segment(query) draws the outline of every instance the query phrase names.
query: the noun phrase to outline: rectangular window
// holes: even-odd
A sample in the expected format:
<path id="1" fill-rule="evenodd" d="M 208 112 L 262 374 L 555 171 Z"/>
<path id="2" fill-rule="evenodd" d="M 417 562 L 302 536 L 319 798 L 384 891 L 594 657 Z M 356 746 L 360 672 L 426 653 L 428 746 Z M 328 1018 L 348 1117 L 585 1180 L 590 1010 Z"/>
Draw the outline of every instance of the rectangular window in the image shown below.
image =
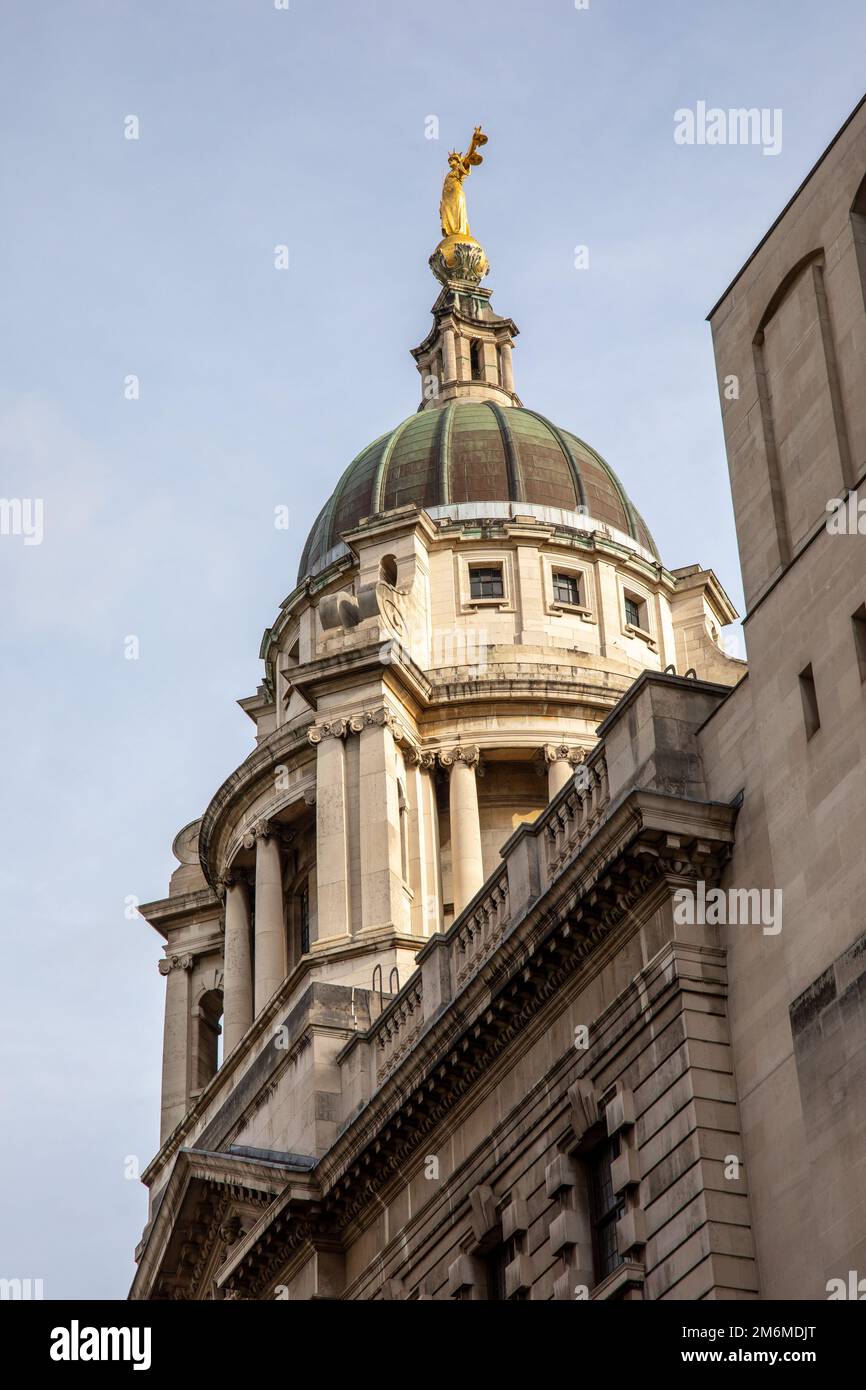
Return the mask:
<path id="1" fill-rule="evenodd" d="M 624 599 L 624 603 L 626 623 L 633 627 L 639 628 L 645 630 L 643 620 L 642 622 L 643 615 L 642 610 L 644 606 L 637 600 L 631 596 L 625 594 Z"/>
<path id="2" fill-rule="evenodd" d="M 615 1136 L 600 1144 L 593 1153 L 590 1160 L 590 1194 L 596 1276 L 599 1283 L 623 1262 L 617 1245 L 616 1224 L 624 1212 L 625 1206 L 623 1198 L 615 1195 L 612 1188 L 611 1171 L 612 1160 L 619 1155 L 619 1138 Z"/>
<path id="3" fill-rule="evenodd" d="M 581 602 L 580 585 L 579 575 L 566 573 L 553 573 L 553 586 L 554 598 L 556 602 L 579 606 Z"/>
<path id="4" fill-rule="evenodd" d="M 486 1258 L 487 1274 L 487 1295 L 489 1301 L 506 1301 L 505 1269 L 512 1262 L 516 1253 L 515 1240 L 506 1241 L 496 1246 Z"/>
<path id="5" fill-rule="evenodd" d="M 852 616 L 852 624 L 856 654 L 858 662 L 860 681 L 866 683 L 866 604 L 864 602 Z"/>
<path id="6" fill-rule="evenodd" d="M 806 736 L 810 740 L 820 727 L 820 719 L 814 678 L 811 663 L 799 674 L 799 680 Z"/>
<path id="7" fill-rule="evenodd" d="M 299 894 L 299 928 L 300 950 L 302 955 L 308 953 L 310 949 L 309 891 L 306 885 Z"/>
<path id="8" fill-rule="evenodd" d="M 490 567 L 470 567 L 470 593 L 472 599 L 495 599 L 504 597 L 503 577 L 500 565 Z"/>

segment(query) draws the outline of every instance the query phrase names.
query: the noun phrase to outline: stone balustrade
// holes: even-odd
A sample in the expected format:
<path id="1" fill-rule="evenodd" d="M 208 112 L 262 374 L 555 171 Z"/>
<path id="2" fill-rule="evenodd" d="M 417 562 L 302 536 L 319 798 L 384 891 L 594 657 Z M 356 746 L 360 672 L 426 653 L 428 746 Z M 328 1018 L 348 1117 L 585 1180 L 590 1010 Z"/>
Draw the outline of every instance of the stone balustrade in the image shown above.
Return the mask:
<path id="1" fill-rule="evenodd" d="M 421 1029 L 424 1019 L 422 973 L 418 970 L 384 1011 L 371 1030 L 374 1055 L 376 1080 L 379 1085 L 392 1072 L 406 1052 L 411 1048 Z"/>
<path id="2" fill-rule="evenodd" d="M 569 780 L 564 791 L 553 801 L 539 822 L 544 849 L 544 878 L 550 883 L 564 865 L 579 852 L 605 816 L 610 797 L 604 746 L 599 744 L 585 762 L 579 764 L 574 774 Z"/>

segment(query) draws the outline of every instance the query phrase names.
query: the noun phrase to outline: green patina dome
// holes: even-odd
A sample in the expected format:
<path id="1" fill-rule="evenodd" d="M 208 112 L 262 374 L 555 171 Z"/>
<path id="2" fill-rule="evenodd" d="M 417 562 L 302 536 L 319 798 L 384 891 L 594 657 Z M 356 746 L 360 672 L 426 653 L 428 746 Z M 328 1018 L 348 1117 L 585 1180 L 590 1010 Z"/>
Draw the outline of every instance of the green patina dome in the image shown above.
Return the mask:
<path id="1" fill-rule="evenodd" d="M 441 408 L 418 412 L 370 444 L 353 460 L 315 522 L 304 549 L 299 570 L 299 581 L 323 568 L 340 544 L 341 534 L 355 527 L 362 519 L 413 503 L 437 515 L 437 510 L 460 507 L 460 516 L 466 516 L 466 504 L 512 503 L 575 512 L 582 508 L 597 522 L 615 528 L 658 558 L 653 538 L 610 467 L 588 444 L 529 409 L 486 401 L 455 401 Z"/>

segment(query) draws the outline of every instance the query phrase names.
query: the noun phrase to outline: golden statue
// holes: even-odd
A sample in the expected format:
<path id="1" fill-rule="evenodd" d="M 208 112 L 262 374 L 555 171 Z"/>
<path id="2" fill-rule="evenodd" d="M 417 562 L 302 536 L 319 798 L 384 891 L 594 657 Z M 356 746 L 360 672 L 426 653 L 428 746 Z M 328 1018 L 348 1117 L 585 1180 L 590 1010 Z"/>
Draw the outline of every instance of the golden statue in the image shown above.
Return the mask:
<path id="1" fill-rule="evenodd" d="M 443 237 L 471 235 L 469 226 L 463 181 L 471 173 L 471 168 L 483 163 L 483 156 L 477 153 L 478 148 L 488 142 L 480 126 L 476 126 L 467 152 L 463 156 L 457 151 L 451 151 L 448 158 L 449 172 L 445 177 L 440 204 L 440 218 Z"/>
<path id="2" fill-rule="evenodd" d="M 460 283 L 477 284 L 489 268 L 485 253 L 470 231 L 463 183 L 473 167 L 483 162 L 483 156 L 476 151 L 488 141 L 480 126 L 476 126 L 467 152 L 461 155 L 458 151 L 451 151 L 448 158 L 449 171 L 445 178 L 439 207 L 442 235 L 442 239 L 429 261 L 434 273 L 443 284 L 450 285 Z"/>

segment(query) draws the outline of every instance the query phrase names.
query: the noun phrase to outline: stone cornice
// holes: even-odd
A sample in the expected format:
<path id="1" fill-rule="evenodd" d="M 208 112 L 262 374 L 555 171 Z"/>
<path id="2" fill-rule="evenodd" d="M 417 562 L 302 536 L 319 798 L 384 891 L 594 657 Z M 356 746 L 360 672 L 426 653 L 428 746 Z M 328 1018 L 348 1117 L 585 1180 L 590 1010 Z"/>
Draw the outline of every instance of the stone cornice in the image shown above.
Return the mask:
<path id="1" fill-rule="evenodd" d="M 275 771 L 284 764 L 310 755 L 306 724 L 298 728 L 281 728 L 276 730 L 245 759 L 223 783 L 212 798 L 202 818 L 199 836 L 199 856 L 202 869 L 210 885 L 214 888 L 220 875 L 220 866 L 214 861 L 214 848 L 226 818 L 233 813 L 240 815 L 238 808 L 241 803 L 253 804 L 257 792 L 273 788 Z"/>
<path id="2" fill-rule="evenodd" d="M 386 663 L 382 658 L 383 638 L 378 637 L 365 647 L 351 647 L 307 663 L 292 670 L 292 683 L 315 711 L 321 696 L 357 685 L 359 676 L 380 675 L 384 687 L 393 687 L 399 699 L 407 694 L 412 702 L 423 708 L 429 698 L 431 686 L 428 678 L 397 641 L 393 643 L 390 658 Z"/>
<path id="3" fill-rule="evenodd" d="M 218 895 L 210 887 L 189 893 L 180 894 L 138 905 L 137 912 L 164 937 L 167 937 L 169 929 L 175 926 L 184 924 L 187 919 L 213 911 L 218 914 L 222 906 Z"/>

